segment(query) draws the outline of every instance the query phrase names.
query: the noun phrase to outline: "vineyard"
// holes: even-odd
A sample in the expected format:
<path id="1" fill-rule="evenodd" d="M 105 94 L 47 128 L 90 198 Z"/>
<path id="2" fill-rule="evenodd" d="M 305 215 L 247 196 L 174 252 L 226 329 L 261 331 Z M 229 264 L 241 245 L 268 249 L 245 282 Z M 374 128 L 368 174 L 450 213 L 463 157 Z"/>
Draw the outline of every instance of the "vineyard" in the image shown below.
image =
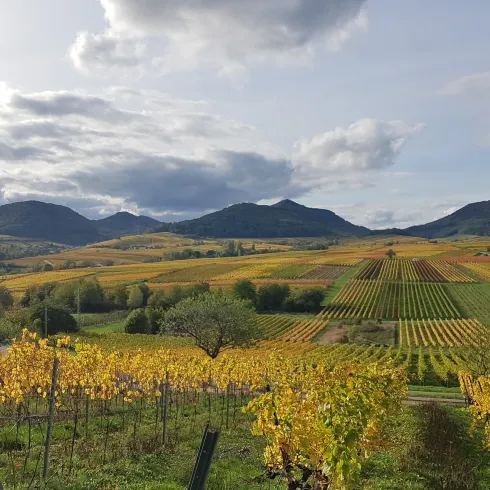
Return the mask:
<path id="1" fill-rule="evenodd" d="M 334 266 L 326 265 L 324 266 L 319 266 L 309 271 L 304 273 L 299 277 L 303 279 L 317 279 L 334 280 L 338 278 L 346 272 L 348 268 L 344 266 Z"/>
<path id="2" fill-rule="evenodd" d="M 223 442 L 214 465 L 219 469 L 248 463 L 254 479 L 266 463 L 269 472 L 281 476 L 269 482 L 249 479 L 238 489 L 287 489 L 288 460 L 323 468 L 314 474 L 321 478 L 359 480 L 359 472 L 343 473 L 332 454 L 348 454 L 356 468 L 364 462 L 364 449 L 377 446 L 373 427 L 381 416 L 398 407 L 405 394 L 407 380 L 414 386 L 436 385 L 446 390 L 461 384 L 464 395 L 476 400 L 470 409 L 476 420 L 490 418 L 490 379 L 474 376 L 473 350 L 487 345 L 490 322 L 490 258 L 463 255 L 481 246 L 480 242 L 427 244 L 414 242 L 392 245 L 397 255 L 391 259 L 385 257 L 387 246 L 364 239 L 363 243 L 350 242 L 324 251 L 291 251 L 253 256 L 140 263 L 3 276 L 2 285 L 19 295 L 30 285 L 78 280 L 85 277 L 97 277 L 102 286 L 129 285 L 145 280 L 151 289 L 168 289 L 207 280 L 212 288 L 231 294 L 236 280 L 249 278 L 257 288 L 270 283 L 287 284 L 291 291 L 317 287 L 327 291 L 321 307 L 312 314 L 269 311 L 256 315 L 261 334 L 250 347 L 230 349 L 212 360 L 204 355 L 189 337 L 116 333 L 96 334 L 97 328 L 80 332 L 78 339 L 61 337 L 45 341 L 26 333 L 0 359 L 0 478 L 11 489 L 47 483 L 42 474 L 50 396 L 54 393 L 54 420 L 47 486 L 56 490 L 70 488 L 66 483 L 104 468 L 109 482 L 121 488 L 138 488 L 129 484 L 144 458 L 156 457 L 147 475 L 181 474 L 173 488 L 185 489 L 203 426 L 221 427 Z M 330 415 L 322 411 L 328 405 L 338 419 L 339 438 L 332 438 L 325 421 Z M 226 454 L 239 439 L 254 449 L 250 455 L 245 451 L 235 460 Z M 352 420 L 359 422 L 354 443 L 344 444 Z M 50 388 L 54 359 L 60 362 L 54 392 Z M 90 488 L 112 488 L 100 478 Z M 119 459 L 131 470 L 121 470 Z M 367 413 L 360 423 L 359 412 Z M 183 454 L 184 464 L 175 454 Z"/>
<path id="3" fill-rule="evenodd" d="M 394 369 L 388 357 L 383 364 L 379 350 L 370 348 L 361 353 L 356 349 L 342 348 L 342 355 L 326 352 L 326 360 L 378 359 L 378 363 L 363 368 L 358 365 L 332 368 L 330 362 L 312 365 L 297 355 L 276 354 L 269 345 L 248 351 L 233 352 L 212 360 L 193 348 L 161 349 L 151 353 L 136 351 L 106 353 L 96 345 L 75 344 L 75 356 L 68 351 L 70 338 L 60 338 L 55 348 L 49 347 L 46 340 L 37 340 L 34 335 L 25 333 L 0 360 L 0 430 L 10 437 L 11 445 L 5 444 L 0 460 L 0 469 L 5 482 L 14 486 L 21 482 L 67 482 L 83 468 L 112 464 L 145 446 L 152 450 L 169 445 L 175 446 L 199 434 L 201 423 L 210 423 L 232 432 L 251 419 L 242 413 L 241 407 L 258 418 L 253 423 L 253 434 L 268 436 L 264 454 L 265 463 L 273 470 L 284 471 L 284 463 L 275 456 L 281 448 L 279 436 L 273 428 L 279 426 L 302 435 L 304 441 L 289 447 L 290 457 L 311 461 L 312 466 L 321 462 L 323 450 L 307 443 L 311 433 L 318 440 L 328 441 L 328 426 L 316 425 L 304 433 L 303 426 L 314 417 L 323 420 L 315 393 L 323 393 L 324 399 L 341 404 L 345 384 L 353 397 L 362 395 L 365 418 L 357 437 L 343 442 L 349 431 L 347 422 L 352 415 L 349 411 L 335 409 L 339 434 L 346 434 L 330 443 L 335 452 L 322 457 L 334 462 L 336 452 L 351 451 L 359 463 L 363 460 L 358 449 L 374 435 L 370 427 L 381 417 L 398 406 L 404 395 L 406 381 L 402 370 Z M 54 418 L 57 429 L 49 439 L 51 458 L 46 459 L 42 426 L 48 416 Z M 355 481 L 356 477 L 341 466 L 334 465 L 322 476 L 340 481 Z M 275 403 L 294 414 L 270 425 L 267 420 Z M 45 464 L 41 477 L 37 464 L 44 453 Z M 12 457 L 21 462 L 11 467 Z M 17 430 L 10 433 L 10 421 Z M 304 405 L 305 395 L 312 403 Z M 271 388 L 276 401 L 270 399 Z M 49 474 L 45 462 L 51 463 Z"/>
<path id="4" fill-rule="evenodd" d="M 443 260 L 416 260 L 398 259 L 394 260 L 378 259 L 371 259 L 360 269 L 356 275 L 357 279 L 381 280 L 396 281 L 410 281 L 415 282 L 419 281 L 432 282 L 448 282 L 467 283 L 474 282 L 474 279 L 462 272 L 451 263 Z"/>
<path id="5" fill-rule="evenodd" d="M 323 311 L 321 315 L 325 317 L 338 319 L 349 318 L 411 319 L 435 319 L 460 318 L 461 315 L 440 283 L 419 283 L 403 282 L 399 283 L 379 280 L 353 279 L 346 284 Z"/>

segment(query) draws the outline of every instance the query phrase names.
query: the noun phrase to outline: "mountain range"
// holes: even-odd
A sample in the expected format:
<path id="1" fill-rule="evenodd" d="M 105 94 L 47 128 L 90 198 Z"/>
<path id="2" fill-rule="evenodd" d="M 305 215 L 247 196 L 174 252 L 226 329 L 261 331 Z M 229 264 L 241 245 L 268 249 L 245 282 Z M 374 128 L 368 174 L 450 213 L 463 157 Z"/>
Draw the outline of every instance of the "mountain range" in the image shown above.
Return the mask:
<path id="1" fill-rule="evenodd" d="M 99 220 L 91 220 L 65 206 L 37 201 L 23 201 L 0 206 L 0 234 L 41 239 L 69 245 L 83 245 L 123 235 L 140 233 L 148 231 L 161 224 L 158 220 L 144 216 L 136 216 L 126 212 L 121 212 Z"/>
<path id="2" fill-rule="evenodd" d="M 360 237 L 380 234 L 398 234 L 428 238 L 441 238 L 459 234 L 490 235 L 490 201 L 486 201 L 467 205 L 452 214 L 428 224 L 413 226 L 404 230 L 397 229 L 387 230 L 370 230 L 365 227 L 355 225 L 328 210 L 307 207 L 290 200 L 284 200 L 273 205 L 260 205 L 249 203 L 237 204 L 195 219 L 172 223 L 163 223 L 148 216 L 136 216 L 127 212 L 120 212 L 100 220 L 91 220 L 65 206 L 35 201 L 17 202 L 0 206 L 0 234 L 41 239 L 69 245 L 83 245 L 125 235 L 165 231 L 197 237 L 238 238 L 317 237 L 321 236 L 338 237 Z"/>

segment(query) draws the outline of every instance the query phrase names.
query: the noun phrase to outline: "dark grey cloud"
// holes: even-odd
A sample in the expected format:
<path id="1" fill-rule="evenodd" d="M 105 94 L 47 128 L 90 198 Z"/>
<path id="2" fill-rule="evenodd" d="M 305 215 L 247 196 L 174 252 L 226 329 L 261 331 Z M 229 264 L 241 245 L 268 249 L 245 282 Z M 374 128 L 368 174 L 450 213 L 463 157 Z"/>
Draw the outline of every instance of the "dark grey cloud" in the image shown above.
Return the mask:
<path id="1" fill-rule="evenodd" d="M 15 94 L 11 97 L 10 106 L 13 110 L 25 111 L 37 116 L 43 117 L 56 116 L 60 117 L 69 116 L 80 116 L 101 121 L 120 124 L 127 123 L 135 118 L 136 115 L 115 108 L 110 101 L 98 97 L 81 94 L 66 92 L 45 92 L 37 94 L 31 94 L 27 95 Z M 138 118 L 143 117 L 139 114 Z"/>
<path id="2" fill-rule="evenodd" d="M 296 60 L 311 56 L 316 47 L 336 49 L 350 36 L 350 32 L 362 23 L 365 0 L 247 0 L 181 0 L 177 2 L 170 0 L 100 0 L 110 27 L 106 33 L 98 34 L 80 33 L 70 49 L 70 55 L 75 66 L 81 70 L 121 69 L 127 73 L 128 67 L 140 71 L 145 64 L 145 50 L 136 43 L 135 38 L 153 41 L 152 51 L 162 54 L 154 59 L 152 65 L 167 71 L 183 68 L 193 68 L 206 63 L 218 66 L 223 74 L 231 76 L 242 75 L 248 62 Z"/>
<path id="3" fill-rule="evenodd" d="M 292 167 L 287 160 L 272 160 L 256 153 L 223 151 L 208 160 L 199 160 L 171 157 L 151 157 L 103 166 L 98 172 L 86 171 L 71 173 L 70 178 L 79 185 L 82 192 L 91 192 L 123 199 L 130 205 L 136 205 L 156 212 L 167 209 L 172 212 L 199 211 L 203 209 L 217 209 L 237 202 L 248 201 L 257 201 L 268 198 L 284 196 L 296 192 L 291 183 Z"/>
<path id="4" fill-rule="evenodd" d="M 33 94 L 14 92 L 0 113 L 0 184 L 5 199 L 18 199 L 39 195 L 46 201 L 71 202 L 86 213 L 96 214 L 125 209 L 159 215 L 187 215 L 220 208 L 238 202 L 256 202 L 267 199 L 296 198 L 318 189 L 332 191 L 344 189 L 358 189 L 373 185 L 372 173 L 393 165 L 406 137 L 416 129 L 399 122 L 360 121 L 347 128 L 338 128 L 296 145 L 292 158 L 262 142 L 252 127 L 239 121 L 228 120 L 203 109 L 209 107 L 201 102 L 175 100 L 156 91 L 117 88 L 105 90 L 103 95 L 90 95 L 80 92 L 45 92 Z M 145 103 L 147 94 L 151 103 L 151 110 Z M 127 104 L 132 110 L 122 109 Z"/>

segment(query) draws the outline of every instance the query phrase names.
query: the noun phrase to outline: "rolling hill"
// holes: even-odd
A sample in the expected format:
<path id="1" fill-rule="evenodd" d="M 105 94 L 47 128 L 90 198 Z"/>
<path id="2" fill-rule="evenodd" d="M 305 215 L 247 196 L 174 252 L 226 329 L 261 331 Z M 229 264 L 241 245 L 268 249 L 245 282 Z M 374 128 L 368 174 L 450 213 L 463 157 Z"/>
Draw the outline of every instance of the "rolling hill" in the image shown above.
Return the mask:
<path id="1" fill-rule="evenodd" d="M 289 200 L 284 200 L 273 205 L 259 205 L 251 203 L 236 204 L 193 220 L 171 223 L 164 223 L 146 216 L 137 216 L 123 211 L 99 220 L 91 220 L 64 206 L 35 201 L 19 202 L 0 206 L 0 235 L 35 239 L 69 245 L 83 245 L 120 237 L 148 232 L 170 232 L 191 237 L 238 238 L 329 237 L 363 237 L 369 235 L 393 234 L 431 238 L 441 238 L 459 234 L 474 235 L 490 235 L 490 201 L 470 204 L 450 215 L 431 223 L 411 227 L 404 230 L 395 229 L 371 231 L 364 227 L 355 225 L 326 209 L 310 208 Z"/>
<path id="2" fill-rule="evenodd" d="M 270 206 L 250 203 L 237 204 L 216 212 L 208 214 L 199 218 L 161 226 L 157 230 L 202 237 L 229 238 L 233 237 L 242 238 L 310 237 L 327 236 L 364 236 L 370 231 L 366 228 L 354 225 L 328 210 L 307 207 L 290 200 L 285 200 Z"/>
<path id="3" fill-rule="evenodd" d="M 111 216 L 95 221 L 94 222 L 102 233 L 121 235 L 131 235 L 145 232 L 161 224 L 161 222 L 146 216 L 137 216 L 127 212 L 119 212 Z"/>
<path id="4" fill-rule="evenodd" d="M 490 200 L 481 202 L 469 204 L 449 215 L 428 224 L 413 226 L 404 230 L 412 235 L 419 236 L 426 238 L 440 238 L 447 237 L 459 234 L 476 235 L 490 235 Z"/>
<path id="5" fill-rule="evenodd" d="M 120 213 L 101 220 L 90 220 L 69 208 L 65 206 L 35 201 L 23 201 L 0 206 L 0 234 L 33 238 L 71 245 L 82 245 L 126 234 L 138 233 L 155 227 L 159 222 L 151 218 L 134 216 L 129 213 Z"/>

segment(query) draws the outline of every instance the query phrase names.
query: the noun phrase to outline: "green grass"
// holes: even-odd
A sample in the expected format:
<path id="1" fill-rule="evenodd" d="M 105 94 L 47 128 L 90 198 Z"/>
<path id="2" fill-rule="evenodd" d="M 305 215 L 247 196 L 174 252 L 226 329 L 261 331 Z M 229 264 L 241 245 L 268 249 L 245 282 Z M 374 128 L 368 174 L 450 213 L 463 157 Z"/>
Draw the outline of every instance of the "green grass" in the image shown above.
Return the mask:
<path id="1" fill-rule="evenodd" d="M 404 406 L 398 414 L 387 418 L 384 422 L 378 448 L 362 467 L 362 483 L 359 488 L 366 490 L 472 490 L 490 488 L 490 453 L 483 445 L 483 432 L 478 426 L 472 436 L 468 435 L 471 422 L 468 412 L 459 407 L 436 405 Z"/>
<path id="2" fill-rule="evenodd" d="M 426 386 L 418 385 L 410 385 L 409 383 L 408 388 L 409 391 L 416 391 L 429 392 L 433 393 L 435 392 L 439 393 L 452 394 L 452 395 L 461 393 L 460 387 L 449 387 L 449 388 L 442 386 L 438 386 L 424 385 Z"/>
<path id="3" fill-rule="evenodd" d="M 90 490 L 94 489 L 115 490 L 185 490 L 189 482 L 204 427 L 208 422 L 208 397 L 193 391 L 193 402 L 186 402 L 182 393 L 169 399 L 166 446 L 161 444 L 162 422 L 155 419 L 155 405 L 141 405 L 137 402 L 123 406 L 112 401 L 107 405 L 103 415 L 97 415 L 104 405 L 95 401 L 90 403 L 89 422 L 86 426 L 84 416 L 79 417 L 76 434 L 71 474 L 69 474 L 71 441 L 74 433 L 74 417 L 55 422 L 52 439 L 48 490 Z M 211 427 L 220 429 L 220 434 L 206 488 L 220 490 L 227 488 L 239 490 L 262 490 L 264 469 L 262 463 L 264 440 L 254 436 L 250 432 L 251 416 L 241 412 L 240 402 L 246 403 L 247 399 L 239 396 L 230 404 L 229 429 L 226 425 L 221 395 L 211 395 Z M 0 481 L 4 482 L 7 488 L 13 488 L 14 481 L 11 461 L 20 462 L 15 466 L 17 489 L 20 481 L 29 482 L 33 473 L 39 474 L 39 469 L 36 465 L 38 454 L 42 453 L 42 445 L 44 428 L 37 424 L 32 427 L 30 448 L 28 444 L 28 423 L 21 424 L 18 434 L 11 430 L 11 424 L 1 423 L 0 428 Z M 46 401 L 41 401 L 35 405 L 39 412 L 46 413 Z M 26 453 L 28 464 L 23 469 Z M 271 489 L 283 487 L 272 485 Z"/>
<path id="4" fill-rule="evenodd" d="M 449 399 L 464 399 L 464 396 L 460 393 L 445 393 L 426 391 L 415 391 L 407 390 L 407 396 L 416 397 L 426 398 Z"/>
<path id="5" fill-rule="evenodd" d="M 112 322 L 114 323 L 109 323 L 101 325 L 96 325 L 88 327 L 84 327 L 82 330 L 83 332 L 92 333 L 102 334 L 107 333 L 122 333 L 124 330 L 124 322 Z"/>
<path id="6" fill-rule="evenodd" d="M 358 270 L 364 263 L 364 261 L 356 265 L 347 269 L 345 273 L 333 282 L 332 286 L 329 287 L 321 306 L 328 306 L 344 285 L 355 275 Z"/>

